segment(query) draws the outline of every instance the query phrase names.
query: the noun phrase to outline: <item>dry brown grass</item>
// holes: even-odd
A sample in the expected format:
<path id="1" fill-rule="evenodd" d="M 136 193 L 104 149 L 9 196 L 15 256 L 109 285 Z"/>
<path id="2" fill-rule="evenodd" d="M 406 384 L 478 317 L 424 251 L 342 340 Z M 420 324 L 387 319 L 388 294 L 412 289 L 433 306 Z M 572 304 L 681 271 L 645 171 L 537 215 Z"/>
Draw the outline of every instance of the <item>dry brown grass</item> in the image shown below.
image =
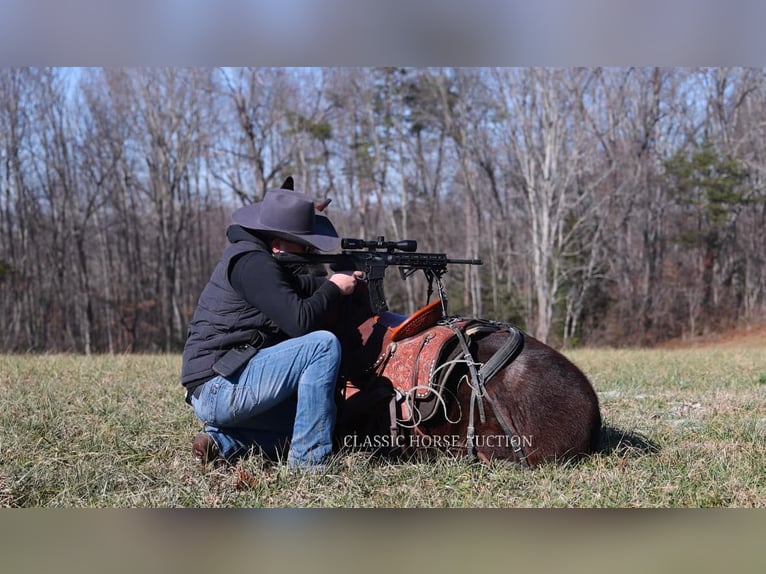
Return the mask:
<path id="1" fill-rule="evenodd" d="M 358 454 L 338 456 L 326 473 L 306 476 L 288 474 L 281 465 L 267 466 L 256 456 L 229 470 L 200 470 L 190 458 L 190 442 L 199 425 L 183 401 L 178 381 L 179 355 L 129 356 L 0 356 L 0 418 L 0 506 L 37 507 L 634 507 L 766 507 L 766 344 L 733 345 L 724 343 L 679 349 L 579 350 L 568 353 L 591 378 L 598 393 L 605 424 L 605 451 L 575 465 L 549 465 L 530 472 L 501 462 L 490 466 L 444 457 L 432 463 L 395 463 Z"/>

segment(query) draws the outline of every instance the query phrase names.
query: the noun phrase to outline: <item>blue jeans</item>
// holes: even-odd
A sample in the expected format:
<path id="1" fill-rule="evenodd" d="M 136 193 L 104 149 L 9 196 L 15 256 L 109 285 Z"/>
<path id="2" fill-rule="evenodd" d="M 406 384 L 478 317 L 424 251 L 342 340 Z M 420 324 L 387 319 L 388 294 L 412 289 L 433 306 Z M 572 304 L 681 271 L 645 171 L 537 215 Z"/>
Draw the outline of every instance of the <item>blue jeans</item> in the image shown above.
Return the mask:
<path id="1" fill-rule="evenodd" d="M 307 467 L 322 463 L 332 451 L 334 426 L 336 418 L 335 389 L 341 354 L 340 344 L 336 336 L 327 331 L 316 331 L 304 336 L 291 339 L 259 351 L 238 374 L 237 378 L 231 380 L 218 376 L 206 383 L 198 398 L 192 398 L 192 406 L 196 415 L 205 425 L 205 431 L 216 441 L 224 458 L 230 461 L 245 454 L 252 448 L 259 449 L 268 457 L 277 457 L 289 443 L 287 462 L 290 468 Z"/>

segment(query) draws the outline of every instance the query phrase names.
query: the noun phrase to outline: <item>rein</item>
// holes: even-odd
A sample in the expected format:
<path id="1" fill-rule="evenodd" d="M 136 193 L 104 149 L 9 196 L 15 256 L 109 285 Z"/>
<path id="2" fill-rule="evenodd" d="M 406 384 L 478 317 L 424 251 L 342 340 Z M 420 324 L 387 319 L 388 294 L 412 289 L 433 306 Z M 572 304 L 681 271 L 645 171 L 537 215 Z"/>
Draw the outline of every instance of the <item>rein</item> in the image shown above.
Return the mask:
<path id="1" fill-rule="evenodd" d="M 523 467 L 530 468 L 529 464 L 522 448 L 523 441 L 516 430 L 512 420 L 503 416 L 498 407 L 495 400 L 488 394 L 486 386 L 498 371 L 515 359 L 524 347 L 524 338 L 522 333 L 515 327 L 504 325 L 511 336 L 495 354 L 483 364 L 476 363 L 469 347 L 469 338 L 464 331 L 455 324 L 460 318 L 451 318 L 444 322 L 453 332 L 457 338 L 463 353 L 463 358 L 468 367 L 470 378 L 471 393 L 467 434 L 467 447 L 469 456 L 476 457 L 475 434 L 475 412 L 478 405 L 479 419 L 482 424 L 486 423 L 485 413 L 483 403 L 485 399 L 503 430 L 512 440 L 512 448 Z"/>

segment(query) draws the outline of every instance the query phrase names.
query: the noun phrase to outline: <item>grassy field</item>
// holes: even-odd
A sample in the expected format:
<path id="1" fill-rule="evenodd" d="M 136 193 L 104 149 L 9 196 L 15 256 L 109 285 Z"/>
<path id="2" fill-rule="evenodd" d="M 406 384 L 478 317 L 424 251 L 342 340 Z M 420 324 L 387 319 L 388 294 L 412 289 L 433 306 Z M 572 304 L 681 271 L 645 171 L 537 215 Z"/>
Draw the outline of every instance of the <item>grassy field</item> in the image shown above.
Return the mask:
<path id="1" fill-rule="evenodd" d="M 291 475 L 281 466 L 266 466 L 256 456 L 231 469 L 199 469 L 190 456 L 190 442 L 200 426 L 184 402 L 178 379 L 180 356 L 0 356 L 0 507 L 685 507 L 766 507 L 766 337 L 763 333 L 701 345 L 651 350 L 576 350 L 568 354 L 589 376 L 598 392 L 606 430 L 605 451 L 575 465 L 541 467 L 533 472 L 498 462 L 490 466 L 445 457 L 435 462 L 394 464 L 357 454 L 339 456 L 322 475 Z"/>

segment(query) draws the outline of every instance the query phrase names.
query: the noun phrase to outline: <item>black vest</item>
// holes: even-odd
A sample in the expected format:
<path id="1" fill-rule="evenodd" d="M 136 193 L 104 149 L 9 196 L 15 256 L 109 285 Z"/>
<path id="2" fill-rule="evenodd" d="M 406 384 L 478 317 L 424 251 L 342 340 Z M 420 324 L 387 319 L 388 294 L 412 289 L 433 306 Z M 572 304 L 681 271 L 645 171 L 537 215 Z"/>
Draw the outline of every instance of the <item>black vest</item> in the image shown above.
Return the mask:
<path id="1" fill-rule="evenodd" d="M 253 241 L 239 241 L 227 246 L 209 281 L 201 294 L 190 325 L 183 353 L 182 384 L 194 387 L 196 382 L 201 382 L 214 376 L 212 366 L 225 352 L 233 347 L 265 338 L 268 344 L 275 344 L 273 339 L 275 327 L 259 310 L 248 303 L 234 290 L 229 281 L 229 275 L 232 261 L 242 254 L 255 251 L 269 252 L 265 243 L 259 240 Z"/>

